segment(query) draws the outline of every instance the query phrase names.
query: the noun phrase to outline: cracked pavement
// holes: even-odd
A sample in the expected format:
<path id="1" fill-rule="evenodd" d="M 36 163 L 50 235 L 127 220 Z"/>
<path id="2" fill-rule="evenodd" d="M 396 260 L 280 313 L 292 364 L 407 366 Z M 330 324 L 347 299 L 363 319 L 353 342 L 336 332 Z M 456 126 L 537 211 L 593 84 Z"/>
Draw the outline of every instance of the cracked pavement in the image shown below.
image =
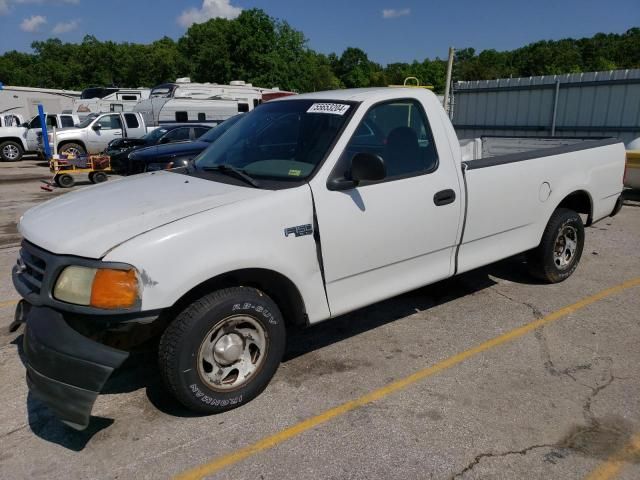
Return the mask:
<path id="1" fill-rule="evenodd" d="M 205 417 L 191 415 L 166 396 L 159 383 L 153 352 L 137 355 L 127 369 L 117 373 L 97 402 L 89 431 L 77 434 L 61 425 L 27 392 L 19 349 L 22 332 L 8 333 L 13 311 L 11 306 L 0 307 L 0 405 L 0 478 L 60 478 L 125 479 L 166 478 L 224 454 L 230 453 L 283 429 L 555 311 L 578 300 L 640 275 L 640 207 L 630 204 L 616 217 L 587 230 L 583 260 L 573 277 L 559 285 L 542 285 L 529 278 L 519 257 L 397 297 L 290 336 L 286 359 L 264 394 L 247 405 L 221 415 Z M 524 479 L 581 479 L 622 447 L 640 430 L 640 288 L 636 287 L 600 301 L 525 336 L 492 349 L 364 407 L 355 409 L 299 436 L 223 470 L 214 478 L 255 479 Z M 8 276 L 18 250 L 10 245 L 0 250 L 0 302 L 15 297 Z M 640 456 L 630 456 L 618 479 L 640 479 Z M 0 219 L 7 223 L 19 212 L 15 206 L 0 211 Z M 29 199 L 34 193 L 21 186 L 12 200 Z"/>

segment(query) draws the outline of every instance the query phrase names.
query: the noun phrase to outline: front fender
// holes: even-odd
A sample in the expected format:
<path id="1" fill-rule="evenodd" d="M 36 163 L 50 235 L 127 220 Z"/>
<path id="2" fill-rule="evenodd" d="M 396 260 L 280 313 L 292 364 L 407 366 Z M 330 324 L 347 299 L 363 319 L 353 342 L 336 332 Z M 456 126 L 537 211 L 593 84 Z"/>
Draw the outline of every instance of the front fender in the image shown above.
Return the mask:
<path id="1" fill-rule="evenodd" d="M 143 283 L 142 310 L 155 310 L 169 307 L 194 287 L 214 277 L 240 269 L 263 269 L 275 271 L 292 281 L 302 296 L 310 323 L 330 317 L 313 231 L 301 227 L 301 235 L 290 234 L 285 237 L 285 229 L 313 225 L 313 205 L 309 185 L 299 187 L 276 191 L 264 196 L 228 205 L 187 217 L 138 236 L 116 247 L 105 256 L 104 260 L 127 262 L 139 269 Z"/>

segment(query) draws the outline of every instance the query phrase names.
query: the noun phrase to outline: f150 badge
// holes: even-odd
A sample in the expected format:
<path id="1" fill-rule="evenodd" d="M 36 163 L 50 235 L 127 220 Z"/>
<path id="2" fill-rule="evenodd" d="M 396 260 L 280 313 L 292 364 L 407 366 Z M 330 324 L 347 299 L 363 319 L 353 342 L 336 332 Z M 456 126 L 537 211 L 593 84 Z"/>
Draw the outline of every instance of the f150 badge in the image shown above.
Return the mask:
<path id="1" fill-rule="evenodd" d="M 307 224 L 305 225 L 301 225 L 290 227 L 284 229 L 284 233 L 285 237 L 287 237 L 292 234 L 296 237 L 307 235 L 311 235 L 313 232 L 313 228 L 311 224 Z"/>

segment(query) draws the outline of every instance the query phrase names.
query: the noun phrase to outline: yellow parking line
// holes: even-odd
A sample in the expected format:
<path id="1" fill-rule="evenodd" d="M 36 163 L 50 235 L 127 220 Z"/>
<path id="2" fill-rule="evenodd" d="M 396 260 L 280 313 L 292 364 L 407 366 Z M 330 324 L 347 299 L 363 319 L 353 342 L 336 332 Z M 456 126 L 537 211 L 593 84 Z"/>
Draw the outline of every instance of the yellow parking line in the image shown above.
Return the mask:
<path id="1" fill-rule="evenodd" d="M 610 480 L 616 477 L 626 465 L 627 463 L 637 458 L 640 458 L 640 432 L 632 437 L 630 441 L 618 452 L 614 454 L 608 459 L 600 465 L 587 476 L 584 480 Z"/>
<path id="2" fill-rule="evenodd" d="M 4 301 L 0 302 L 0 308 L 11 306 L 16 304 L 20 301 L 18 300 L 12 300 L 8 301 Z"/>
<path id="3" fill-rule="evenodd" d="M 273 447 L 359 407 L 381 399 L 393 393 L 401 390 L 417 382 L 454 366 L 481 353 L 518 338 L 543 326 L 571 314 L 607 297 L 621 292 L 627 289 L 640 285 L 640 277 L 638 277 L 585 298 L 573 304 L 560 309 L 546 316 L 487 341 L 477 346 L 448 358 L 434 365 L 418 371 L 410 375 L 350 401 L 294 425 L 279 432 L 264 438 L 253 444 L 198 466 L 179 474 L 176 478 L 182 480 L 199 479 L 215 473 L 244 459 Z"/>

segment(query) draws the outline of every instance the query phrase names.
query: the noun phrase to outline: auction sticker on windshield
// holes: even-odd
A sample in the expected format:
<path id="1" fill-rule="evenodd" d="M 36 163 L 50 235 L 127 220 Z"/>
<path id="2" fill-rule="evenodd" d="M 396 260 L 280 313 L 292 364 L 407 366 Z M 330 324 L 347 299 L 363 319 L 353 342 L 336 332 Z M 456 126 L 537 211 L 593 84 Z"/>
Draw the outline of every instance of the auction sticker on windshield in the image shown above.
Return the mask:
<path id="1" fill-rule="evenodd" d="M 307 111 L 307 113 L 323 113 L 340 115 L 344 115 L 348 110 L 350 106 L 346 104 L 328 103 L 314 103 Z"/>

